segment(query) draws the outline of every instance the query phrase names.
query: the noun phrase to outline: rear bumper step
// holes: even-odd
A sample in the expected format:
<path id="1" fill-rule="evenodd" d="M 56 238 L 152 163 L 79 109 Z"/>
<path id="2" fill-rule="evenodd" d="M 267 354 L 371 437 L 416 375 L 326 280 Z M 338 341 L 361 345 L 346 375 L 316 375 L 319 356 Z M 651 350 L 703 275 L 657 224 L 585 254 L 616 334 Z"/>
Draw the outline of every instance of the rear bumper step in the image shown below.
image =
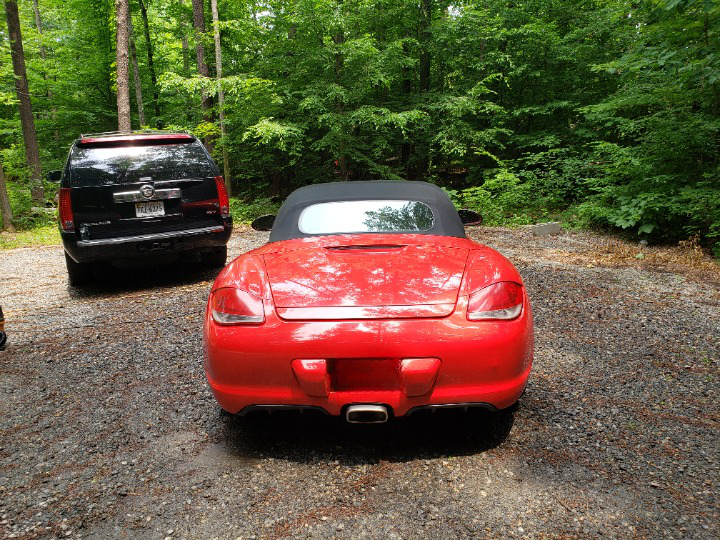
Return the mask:
<path id="1" fill-rule="evenodd" d="M 107 245 L 114 245 L 126 243 L 161 240 L 170 238 L 181 237 L 203 234 L 222 232 L 226 229 L 220 225 L 206 227 L 176 231 L 122 237 L 91 240 L 81 240 L 77 242 L 77 247 L 83 247 Z"/>
<path id="2" fill-rule="evenodd" d="M 433 404 L 418 406 L 414 407 L 407 411 L 406 416 L 409 416 L 418 411 L 427 410 L 434 412 L 438 410 L 457 409 L 462 409 L 466 411 L 471 408 L 477 408 L 486 410 L 492 412 L 496 412 L 500 409 L 489 403 L 481 402 L 468 402 L 464 403 Z"/>
<path id="3" fill-rule="evenodd" d="M 311 411 L 320 413 L 324 415 L 330 414 L 323 408 L 318 406 L 302 405 L 249 405 L 236 414 L 241 417 L 253 412 L 263 411 L 269 413 L 277 411 L 297 411 L 301 413 L 305 411 Z"/>
<path id="4" fill-rule="evenodd" d="M 387 421 L 390 416 L 388 407 L 384 405 L 372 404 L 352 404 L 345 409 L 344 415 L 346 420 L 352 423 L 381 423 Z M 303 405 L 269 404 L 264 405 L 250 405 L 243 408 L 236 415 L 241 417 L 245 416 L 249 413 L 258 412 L 264 412 L 271 413 L 277 411 L 296 411 L 301 413 L 307 411 L 319 413 L 323 415 L 331 415 L 323 406 Z M 417 406 L 409 409 L 404 416 L 406 417 L 420 411 L 432 411 L 454 409 L 462 409 L 466 411 L 471 408 L 481 409 L 491 412 L 497 412 L 501 410 L 491 404 L 484 402 L 466 402 L 462 403 L 432 404 Z M 366 418 L 351 418 L 352 414 L 359 409 L 369 407 L 373 407 L 373 413 L 385 415 L 383 420 L 378 417 L 370 419 Z"/>

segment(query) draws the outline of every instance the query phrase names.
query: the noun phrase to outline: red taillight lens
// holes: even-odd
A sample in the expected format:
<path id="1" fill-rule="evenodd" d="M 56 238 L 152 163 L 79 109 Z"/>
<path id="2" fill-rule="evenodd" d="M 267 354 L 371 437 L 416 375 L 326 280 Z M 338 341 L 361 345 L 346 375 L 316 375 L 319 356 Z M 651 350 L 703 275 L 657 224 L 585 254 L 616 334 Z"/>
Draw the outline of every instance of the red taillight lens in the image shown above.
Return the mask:
<path id="1" fill-rule="evenodd" d="M 472 320 L 488 320 L 495 319 L 506 320 L 513 319 L 519 316 L 522 310 L 523 302 L 523 293 L 522 286 L 514 282 L 499 282 L 479 290 L 469 296 L 467 319 Z"/>
<path id="2" fill-rule="evenodd" d="M 259 324 L 264 322 L 264 312 L 262 300 L 254 295 L 242 290 L 233 288 L 219 288 L 212 293 L 211 298 L 211 309 L 213 320 L 218 323 L 224 325 L 247 324 Z"/>
<path id="3" fill-rule="evenodd" d="M 216 176 L 215 180 L 218 196 L 220 214 L 224 216 L 229 216 L 229 200 L 223 176 Z"/>
<path id="4" fill-rule="evenodd" d="M 59 219 L 61 228 L 66 231 L 74 230 L 74 219 L 71 202 L 70 188 L 60 188 L 59 193 Z"/>

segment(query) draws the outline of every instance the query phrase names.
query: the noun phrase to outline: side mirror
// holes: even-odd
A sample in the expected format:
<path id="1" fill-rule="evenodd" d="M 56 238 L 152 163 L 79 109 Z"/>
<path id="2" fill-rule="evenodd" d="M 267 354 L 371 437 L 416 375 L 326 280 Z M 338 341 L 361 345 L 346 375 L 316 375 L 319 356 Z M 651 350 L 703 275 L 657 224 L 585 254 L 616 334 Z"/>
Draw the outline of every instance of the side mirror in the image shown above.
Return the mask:
<path id="1" fill-rule="evenodd" d="M 461 209 L 457 211 L 464 226 L 474 226 L 482 224 L 483 218 L 480 214 L 474 211 L 466 209 Z"/>
<path id="2" fill-rule="evenodd" d="M 272 229 L 275 219 L 276 215 L 264 215 L 257 218 L 251 223 L 251 227 L 255 230 L 260 231 L 269 231 Z"/>
<path id="3" fill-rule="evenodd" d="M 56 171 L 49 171 L 46 175 L 46 179 L 48 182 L 59 183 L 61 179 L 62 173 L 62 171 L 58 170 L 54 170 Z"/>

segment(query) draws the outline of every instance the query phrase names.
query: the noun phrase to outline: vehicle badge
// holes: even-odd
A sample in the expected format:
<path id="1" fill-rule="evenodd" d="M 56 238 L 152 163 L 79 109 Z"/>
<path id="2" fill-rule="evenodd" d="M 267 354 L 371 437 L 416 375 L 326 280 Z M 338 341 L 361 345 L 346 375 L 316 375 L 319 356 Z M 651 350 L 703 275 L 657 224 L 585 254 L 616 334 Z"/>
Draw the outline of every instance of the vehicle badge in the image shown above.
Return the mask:
<path id="1" fill-rule="evenodd" d="M 140 191 L 145 198 L 151 198 L 155 193 L 155 189 L 152 185 L 148 184 L 147 184 L 140 187 Z"/>

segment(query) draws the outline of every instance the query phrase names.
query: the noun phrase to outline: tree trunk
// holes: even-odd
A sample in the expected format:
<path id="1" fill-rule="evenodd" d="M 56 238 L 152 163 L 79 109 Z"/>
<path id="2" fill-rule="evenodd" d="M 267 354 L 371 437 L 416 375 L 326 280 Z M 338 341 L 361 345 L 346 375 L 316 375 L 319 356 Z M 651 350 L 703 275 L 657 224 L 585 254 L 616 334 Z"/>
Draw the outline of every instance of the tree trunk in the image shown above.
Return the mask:
<path id="1" fill-rule="evenodd" d="M 347 181 L 349 177 L 346 156 L 346 145 L 345 134 L 341 133 L 338 149 L 338 163 L 343 181 Z M 335 63 L 334 68 L 336 84 L 341 85 L 344 65 L 344 55 L 339 51 L 335 53 Z M 338 33 L 332 36 L 333 42 L 337 45 L 343 44 L 345 41 L 344 33 L 341 29 Z M 339 98 L 336 102 L 337 111 L 340 115 L 344 115 L 344 104 Z"/>
<path id="2" fill-rule="evenodd" d="M 0 159 L 0 216 L 2 219 L 2 230 L 12 232 L 16 232 L 12 223 L 13 217 L 8 195 L 4 170 Z"/>
<path id="3" fill-rule="evenodd" d="M 43 30 L 41 18 L 39 10 L 39 5 L 38 0 L 33 0 L 33 9 L 36 26 L 38 32 L 42 37 Z M 40 40 L 39 48 L 39 52 L 41 59 L 46 60 L 46 51 L 43 43 Z"/>
<path id="4" fill-rule="evenodd" d="M 187 35 L 183 34 L 181 41 L 182 50 L 183 66 L 183 75 L 189 76 L 190 67 L 189 60 L 189 44 Z"/>
<path id="5" fill-rule="evenodd" d="M 226 129 L 224 111 L 224 92 L 220 86 L 218 89 L 218 97 L 219 119 L 221 133 L 223 166 L 224 177 L 226 188 L 229 196 L 232 192 L 228 153 L 226 143 L 227 134 Z M 219 83 L 221 83 L 222 77 L 222 59 L 218 9 L 217 4 L 217 0 L 211 0 L 211 5 L 214 33 L 215 51 L 216 77 Z"/>
<path id="6" fill-rule="evenodd" d="M 421 0 L 420 7 L 420 37 L 419 80 L 419 89 L 421 94 L 427 94 L 430 89 L 430 83 L 431 61 L 430 51 L 432 12 L 432 0 Z M 418 175 L 421 179 L 426 175 L 429 165 L 429 146 L 424 142 L 418 149 Z"/>
<path id="7" fill-rule="evenodd" d="M 182 75 L 187 78 L 191 77 L 190 66 L 190 54 L 188 22 L 183 18 L 181 16 L 180 23 L 181 44 L 183 68 Z M 186 95 L 185 96 L 185 123 L 189 125 L 192 122 L 194 105 L 192 98 Z M 185 7 L 185 0 L 178 0 L 180 6 Z"/>
<path id="8" fill-rule="evenodd" d="M 153 47 L 150 36 L 148 17 L 147 11 L 144 0 L 138 0 L 143 21 L 144 36 L 146 41 L 148 60 L 148 69 L 150 74 L 153 97 L 153 106 L 155 117 L 156 126 L 160 128 L 159 119 L 161 115 L 159 105 L 159 97 L 156 73 L 154 65 L 154 58 Z"/>
<path id="9" fill-rule="evenodd" d="M 33 8 L 35 21 L 37 30 L 41 37 L 39 48 L 39 54 L 44 63 L 46 60 L 47 55 L 45 47 L 42 41 L 43 32 L 43 28 L 41 16 L 39 8 L 39 4 L 38 0 L 33 0 Z M 57 117 L 57 107 L 51 104 L 51 118 L 54 124 Z M 48 86 L 47 93 L 48 101 L 52 104 L 54 95 L 52 91 Z M 59 141 L 59 131 L 56 127 L 53 131 L 53 136 L 55 141 Z M 44 70 L 43 77 L 47 82 L 49 79 L 48 74 Z"/>
<path id="10" fill-rule="evenodd" d="M 420 47 L 419 70 L 419 85 L 421 93 L 427 93 L 430 88 L 430 75 L 431 59 L 429 49 L 431 34 L 431 30 L 432 0 L 421 0 L 420 9 L 421 9 L 420 24 Z"/>
<path id="11" fill-rule="evenodd" d="M 138 112 L 139 124 L 141 128 L 146 125 L 147 125 L 145 116 L 142 92 L 142 81 L 140 77 L 136 49 L 131 16 L 129 19 L 129 32 L 130 58 L 132 67 L 135 90 L 135 94 Z"/>
<path id="12" fill-rule="evenodd" d="M 115 0 L 117 31 L 116 59 L 117 71 L 117 94 L 118 128 L 121 131 L 131 131 L 130 108 L 129 67 L 129 0 Z"/>
<path id="13" fill-rule="evenodd" d="M 406 180 L 414 180 L 414 170 L 410 164 L 410 160 L 412 153 L 412 146 L 409 140 L 401 142 L 400 155 L 400 164 L 404 169 Z M 414 78 L 410 68 L 403 68 L 402 73 L 402 81 L 401 85 L 403 96 L 407 97 L 412 95 L 413 78 Z M 408 56 L 408 47 L 406 43 L 403 43 L 403 54 Z"/>
<path id="14" fill-rule="evenodd" d="M 37 202 L 44 203 L 44 191 L 41 180 L 41 169 L 39 155 L 39 150 L 27 78 L 20 23 L 17 4 L 14 0 L 5 2 L 6 14 L 15 80 L 16 93 L 19 103 L 19 111 L 23 134 L 27 165 L 29 166 L 32 199 Z"/>
<path id="15" fill-rule="evenodd" d="M 204 0 L 192 0 L 193 10 L 193 23 L 195 30 L 197 63 L 199 75 L 207 78 L 210 76 L 208 66 L 205 61 L 205 51 L 203 39 L 206 32 L 204 10 Z M 203 118 L 205 122 L 212 123 L 213 119 L 211 110 L 212 102 L 209 96 L 204 92 L 202 92 L 201 99 L 201 105 L 203 112 Z M 210 137 L 206 137 L 204 143 L 208 150 L 212 152 L 213 145 Z"/>

